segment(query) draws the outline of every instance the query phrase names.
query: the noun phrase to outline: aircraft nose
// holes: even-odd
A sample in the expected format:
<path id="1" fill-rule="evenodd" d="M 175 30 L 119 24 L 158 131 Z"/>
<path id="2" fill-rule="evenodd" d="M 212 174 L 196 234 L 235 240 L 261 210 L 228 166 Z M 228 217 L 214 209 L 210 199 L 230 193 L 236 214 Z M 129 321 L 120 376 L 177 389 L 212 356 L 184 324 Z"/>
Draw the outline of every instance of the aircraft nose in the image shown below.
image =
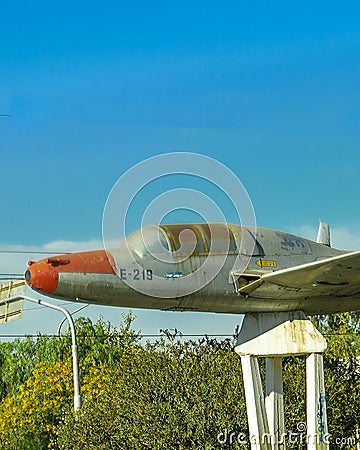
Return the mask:
<path id="1" fill-rule="evenodd" d="M 28 268 L 25 273 L 25 279 L 27 283 L 31 288 L 44 294 L 52 294 L 56 290 L 58 283 L 58 272 L 57 268 L 47 262 L 47 260 L 43 260 L 34 263 L 30 261 Z"/>
<path id="2" fill-rule="evenodd" d="M 74 253 L 50 257 L 36 262 L 29 261 L 27 269 L 25 273 L 25 278 L 28 285 L 33 289 L 43 294 L 48 295 L 54 294 L 58 295 L 62 288 L 62 276 L 66 274 L 87 274 L 91 273 L 106 274 L 115 274 L 114 269 L 114 261 L 108 256 L 104 250 L 95 250 L 86 252 Z"/>

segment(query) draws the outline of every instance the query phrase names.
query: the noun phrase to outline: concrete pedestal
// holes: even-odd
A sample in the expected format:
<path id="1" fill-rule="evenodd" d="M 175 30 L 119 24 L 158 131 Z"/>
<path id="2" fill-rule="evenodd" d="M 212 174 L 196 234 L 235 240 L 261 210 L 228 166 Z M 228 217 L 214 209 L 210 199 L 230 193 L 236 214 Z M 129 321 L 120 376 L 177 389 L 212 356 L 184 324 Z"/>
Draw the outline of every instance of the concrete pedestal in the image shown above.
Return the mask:
<path id="1" fill-rule="evenodd" d="M 308 450 L 324 450 L 329 448 L 327 429 L 326 406 L 323 366 L 323 354 L 327 345 L 324 338 L 301 311 L 286 313 L 268 313 L 246 314 L 236 344 L 235 350 L 241 357 L 251 446 L 252 450 L 285 450 L 286 446 L 287 435 L 284 424 L 284 412 L 282 370 L 282 357 L 289 356 L 307 355 L 306 370 L 307 398 L 307 423 L 305 429 L 295 431 L 305 433 L 300 436 L 302 440 L 306 439 Z M 266 357 L 266 390 L 264 396 L 258 363 L 258 357 Z"/>

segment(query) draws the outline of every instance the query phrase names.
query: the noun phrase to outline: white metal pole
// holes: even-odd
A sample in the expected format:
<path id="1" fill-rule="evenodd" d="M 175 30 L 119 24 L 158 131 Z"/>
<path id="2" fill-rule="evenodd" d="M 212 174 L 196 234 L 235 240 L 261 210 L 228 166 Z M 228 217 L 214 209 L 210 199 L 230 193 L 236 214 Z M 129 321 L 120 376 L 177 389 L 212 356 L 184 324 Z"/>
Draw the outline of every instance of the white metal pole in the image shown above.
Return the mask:
<path id="1" fill-rule="evenodd" d="M 70 313 L 64 308 L 60 306 L 38 299 L 33 298 L 28 296 L 21 295 L 8 298 L 7 301 L 13 301 L 23 299 L 61 312 L 65 315 L 68 320 L 70 328 L 72 340 L 72 352 L 73 372 L 74 394 L 74 410 L 75 412 L 81 407 L 82 403 L 80 383 L 80 374 L 79 367 L 78 350 L 76 338 L 76 332 L 73 319 Z"/>
<path id="2" fill-rule="evenodd" d="M 83 305 L 71 313 L 71 317 L 72 316 L 82 310 L 89 306 L 90 306 L 90 304 L 86 304 L 84 305 Z M 61 338 L 61 330 L 62 326 L 65 322 L 67 319 L 67 317 L 66 317 L 60 322 L 57 333 Z"/>

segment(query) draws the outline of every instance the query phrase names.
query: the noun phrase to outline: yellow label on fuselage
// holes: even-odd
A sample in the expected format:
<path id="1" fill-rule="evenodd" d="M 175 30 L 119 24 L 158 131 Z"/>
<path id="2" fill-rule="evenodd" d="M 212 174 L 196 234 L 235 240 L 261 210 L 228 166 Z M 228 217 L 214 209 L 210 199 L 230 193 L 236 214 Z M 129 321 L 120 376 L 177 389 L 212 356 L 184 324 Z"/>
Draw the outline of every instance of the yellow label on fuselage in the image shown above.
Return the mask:
<path id="1" fill-rule="evenodd" d="M 275 267 L 277 266 L 277 262 L 274 260 L 266 260 L 260 259 L 256 261 L 256 264 L 260 267 Z"/>

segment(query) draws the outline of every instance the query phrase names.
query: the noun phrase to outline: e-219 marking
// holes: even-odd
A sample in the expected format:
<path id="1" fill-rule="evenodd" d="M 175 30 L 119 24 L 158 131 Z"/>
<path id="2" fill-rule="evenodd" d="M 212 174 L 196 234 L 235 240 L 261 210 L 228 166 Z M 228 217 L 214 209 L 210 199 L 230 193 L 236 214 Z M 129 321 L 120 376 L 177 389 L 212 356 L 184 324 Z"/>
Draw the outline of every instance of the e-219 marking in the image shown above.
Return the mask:
<path id="1" fill-rule="evenodd" d="M 128 272 L 126 268 L 121 268 L 119 271 L 119 276 L 121 280 L 125 280 L 130 279 L 137 281 L 143 280 L 146 281 L 151 281 L 153 278 L 152 270 L 150 269 L 145 269 L 141 270 L 139 269 L 134 269 L 133 272 Z"/>

